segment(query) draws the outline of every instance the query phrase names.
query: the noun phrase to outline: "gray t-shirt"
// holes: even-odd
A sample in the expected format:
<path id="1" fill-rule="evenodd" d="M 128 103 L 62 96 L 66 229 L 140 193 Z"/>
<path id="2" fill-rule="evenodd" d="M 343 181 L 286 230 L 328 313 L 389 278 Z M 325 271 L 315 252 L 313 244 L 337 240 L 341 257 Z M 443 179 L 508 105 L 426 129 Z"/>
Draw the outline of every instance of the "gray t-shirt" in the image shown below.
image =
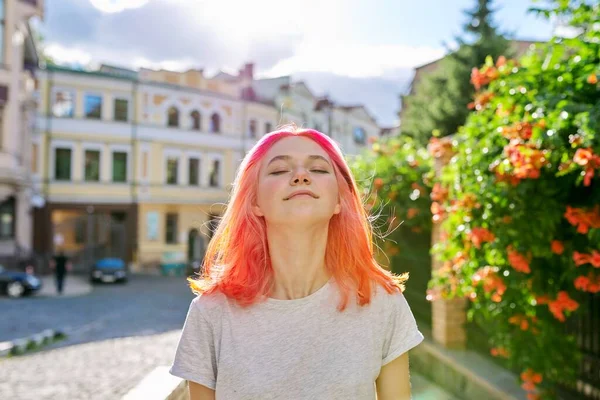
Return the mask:
<path id="1" fill-rule="evenodd" d="M 281 300 L 269 298 L 264 302 L 243 309 L 220 292 L 196 297 L 191 303 L 170 373 L 216 390 L 216 399 L 236 400 L 303 399 L 343 399 L 372 400 L 376 398 L 375 381 L 382 367 L 424 340 L 405 298 L 400 292 L 389 295 L 379 284 L 374 284 L 375 291 L 370 304 L 361 308 L 351 295 L 347 308 L 341 313 L 337 309 L 340 294 L 333 278 L 319 290 L 306 297 L 292 300 Z"/>

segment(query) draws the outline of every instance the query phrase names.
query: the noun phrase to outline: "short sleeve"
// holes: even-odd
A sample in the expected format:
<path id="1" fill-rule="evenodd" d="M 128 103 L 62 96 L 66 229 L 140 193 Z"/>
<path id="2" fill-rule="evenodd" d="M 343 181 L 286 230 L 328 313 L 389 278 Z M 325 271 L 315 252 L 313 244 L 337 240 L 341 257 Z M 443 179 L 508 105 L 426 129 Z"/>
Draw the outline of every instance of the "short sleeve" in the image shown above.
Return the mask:
<path id="1" fill-rule="evenodd" d="M 422 334 L 418 329 L 414 316 L 403 294 L 401 293 L 395 293 L 389 296 L 390 303 L 387 329 L 385 333 L 383 352 L 382 366 L 387 364 L 406 352 L 415 347 L 422 342 L 424 338 Z"/>
<path id="2" fill-rule="evenodd" d="M 174 360 L 169 372 L 173 375 L 189 381 L 198 383 L 214 390 L 216 386 L 217 367 L 215 351 L 215 341 L 212 327 L 202 313 L 202 304 L 199 303 L 200 297 L 197 297 L 191 302 L 178 344 Z"/>

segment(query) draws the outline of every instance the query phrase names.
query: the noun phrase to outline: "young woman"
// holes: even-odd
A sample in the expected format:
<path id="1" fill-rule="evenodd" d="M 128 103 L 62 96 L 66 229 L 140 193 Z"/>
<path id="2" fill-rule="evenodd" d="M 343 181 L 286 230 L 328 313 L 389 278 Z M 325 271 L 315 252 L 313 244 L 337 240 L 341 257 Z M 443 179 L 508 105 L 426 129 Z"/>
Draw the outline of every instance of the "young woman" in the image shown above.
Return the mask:
<path id="1" fill-rule="evenodd" d="M 407 351 L 424 340 L 402 292 L 406 275 L 397 276 L 380 267 L 373 257 L 372 229 L 355 181 L 338 146 L 327 136 L 317 131 L 288 126 L 264 136 L 245 157 L 238 171 L 228 207 L 207 249 L 201 277 L 190 280 L 193 291 L 198 295 L 191 303 L 170 373 L 189 381 L 190 399 L 262 399 L 365 399 L 392 400 L 410 399 L 410 383 Z"/>

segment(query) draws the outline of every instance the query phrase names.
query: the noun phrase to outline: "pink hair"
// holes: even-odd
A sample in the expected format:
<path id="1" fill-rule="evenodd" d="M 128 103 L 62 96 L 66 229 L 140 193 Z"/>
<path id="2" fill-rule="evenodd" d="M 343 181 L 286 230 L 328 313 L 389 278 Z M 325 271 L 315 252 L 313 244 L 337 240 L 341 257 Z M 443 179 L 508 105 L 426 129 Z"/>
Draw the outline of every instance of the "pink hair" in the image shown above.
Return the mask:
<path id="1" fill-rule="evenodd" d="M 308 138 L 317 143 L 329 156 L 333 163 L 338 183 L 341 211 L 330 219 L 325 259 L 327 271 L 335 280 L 341 292 L 341 301 L 338 308 L 341 312 L 346 308 L 350 294 L 355 294 L 359 305 L 369 304 L 372 296 L 372 282 L 379 283 L 389 293 L 403 289 L 409 274 L 396 275 L 381 267 L 374 258 L 373 232 L 368 213 L 364 207 L 355 181 L 338 145 L 326 135 L 311 129 L 298 129 L 294 126 L 284 126 L 278 130 L 265 135 L 247 154 L 241 164 L 236 177 L 228 206 L 207 248 L 204 260 L 202 274 L 197 278 L 187 278 L 195 294 L 209 294 L 218 290 L 236 301 L 242 307 L 252 305 L 268 294 L 274 282 L 274 273 L 269 258 L 265 220 L 253 214 L 252 207 L 256 202 L 260 164 L 266 152 L 278 141 L 284 138 L 296 136 Z"/>

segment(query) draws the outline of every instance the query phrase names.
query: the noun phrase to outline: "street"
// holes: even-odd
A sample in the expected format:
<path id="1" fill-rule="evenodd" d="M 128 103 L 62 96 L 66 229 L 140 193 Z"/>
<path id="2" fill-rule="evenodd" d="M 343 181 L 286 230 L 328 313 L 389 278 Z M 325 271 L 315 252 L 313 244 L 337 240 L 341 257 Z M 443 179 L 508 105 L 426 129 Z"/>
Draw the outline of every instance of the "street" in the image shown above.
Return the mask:
<path id="1" fill-rule="evenodd" d="M 126 285 L 97 285 L 91 294 L 75 297 L 28 298 L 13 300 L 0 298 L 0 308 L 3 322 L 0 328 L 0 341 L 26 336 L 47 329 L 64 329 L 69 338 L 33 353 L 0 361 L 0 399 L 119 399 L 157 366 L 170 365 L 189 304 L 193 296 L 187 287 L 185 279 L 180 277 L 133 276 Z M 450 400 L 454 398 L 415 373 L 412 377 L 414 399 L 419 400 Z"/>

